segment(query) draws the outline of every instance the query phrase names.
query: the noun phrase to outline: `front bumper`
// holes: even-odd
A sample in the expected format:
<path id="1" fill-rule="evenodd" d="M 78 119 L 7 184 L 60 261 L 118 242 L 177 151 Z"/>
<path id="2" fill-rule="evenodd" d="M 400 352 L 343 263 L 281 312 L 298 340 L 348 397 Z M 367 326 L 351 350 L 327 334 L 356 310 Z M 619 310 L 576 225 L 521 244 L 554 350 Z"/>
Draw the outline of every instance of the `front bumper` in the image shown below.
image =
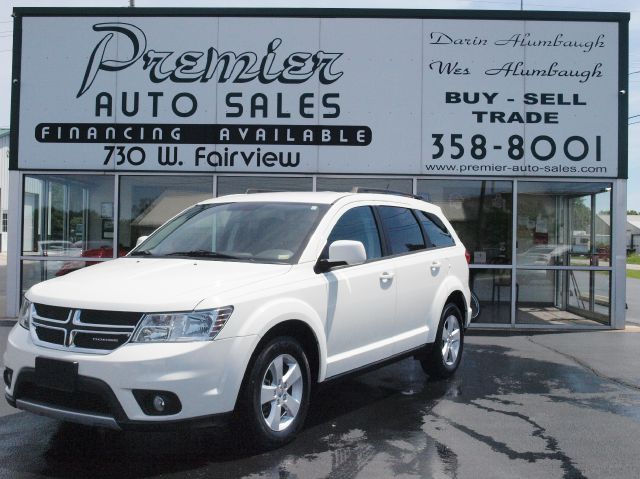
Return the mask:
<path id="1" fill-rule="evenodd" d="M 259 338 L 255 336 L 238 337 L 205 342 L 141 344 L 126 344 L 106 355 L 75 353 L 45 348 L 33 344 L 29 332 L 17 325 L 10 333 L 4 359 L 5 366 L 13 370 L 12 384 L 6 388 L 5 395 L 10 405 L 36 413 L 70 421 L 116 429 L 126 429 L 157 425 L 163 426 L 182 425 L 186 422 L 217 423 L 221 416 L 233 411 L 247 363 Z M 79 363 L 76 390 L 66 393 L 41 387 L 34 374 L 36 356 Z M 134 396 L 133 390 L 150 390 L 167 391 L 177 395 L 182 407 L 178 413 L 164 416 L 146 414 Z"/>
<path id="2" fill-rule="evenodd" d="M 78 423 L 94 427 L 101 427 L 116 430 L 151 431 L 160 431 L 220 427 L 227 425 L 232 417 L 232 412 L 179 420 L 155 421 L 137 421 L 122 417 L 117 418 L 111 415 L 71 409 L 33 400 L 15 400 L 12 396 L 5 392 L 5 398 L 11 406 L 33 413 L 65 421 Z"/>

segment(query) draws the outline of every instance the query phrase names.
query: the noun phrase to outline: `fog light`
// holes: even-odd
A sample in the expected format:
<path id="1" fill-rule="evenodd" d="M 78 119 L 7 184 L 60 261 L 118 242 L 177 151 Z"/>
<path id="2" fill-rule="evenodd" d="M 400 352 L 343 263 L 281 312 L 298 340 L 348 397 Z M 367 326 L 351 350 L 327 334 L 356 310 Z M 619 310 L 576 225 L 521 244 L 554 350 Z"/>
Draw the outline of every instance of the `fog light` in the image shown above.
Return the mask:
<path id="1" fill-rule="evenodd" d="M 6 367 L 3 374 L 3 378 L 5 383 L 7 387 L 11 387 L 12 382 L 12 378 L 13 372 L 11 369 L 7 368 Z"/>
<path id="2" fill-rule="evenodd" d="M 155 410 L 161 413 L 164 412 L 165 408 L 165 401 L 163 397 L 158 395 L 154 397 L 153 402 L 153 406 Z"/>
<path id="3" fill-rule="evenodd" d="M 163 416 L 176 414 L 180 412 L 182 408 L 181 402 L 176 394 L 168 391 L 148 390 L 141 390 L 133 389 L 133 394 L 144 414 L 152 416 Z"/>

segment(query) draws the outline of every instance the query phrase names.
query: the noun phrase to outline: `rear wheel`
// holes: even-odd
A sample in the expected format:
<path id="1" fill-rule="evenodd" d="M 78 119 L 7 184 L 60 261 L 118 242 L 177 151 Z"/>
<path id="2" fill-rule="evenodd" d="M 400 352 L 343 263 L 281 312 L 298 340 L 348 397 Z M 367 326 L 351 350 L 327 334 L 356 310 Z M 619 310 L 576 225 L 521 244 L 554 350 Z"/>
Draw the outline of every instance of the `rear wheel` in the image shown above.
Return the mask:
<path id="1" fill-rule="evenodd" d="M 310 391 L 310 371 L 308 361 L 303 349 L 295 339 L 290 337 L 280 337 L 267 343 L 250 366 L 240 398 L 240 408 L 241 418 L 251 433 L 250 440 L 260 449 L 270 449 L 278 447 L 292 440 L 303 425 L 308 407 Z"/>
<path id="2" fill-rule="evenodd" d="M 462 315 L 458 307 L 452 303 L 448 303 L 443 310 L 437 332 L 435 342 L 430 352 L 426 358 L 421 359 L 421 365 L 424 371 L 431 377 L 437 379 L 442 379 L 450 377 L 454 374 L 460 364 L 463 348 L 464 332 L 462 326 Z"/>

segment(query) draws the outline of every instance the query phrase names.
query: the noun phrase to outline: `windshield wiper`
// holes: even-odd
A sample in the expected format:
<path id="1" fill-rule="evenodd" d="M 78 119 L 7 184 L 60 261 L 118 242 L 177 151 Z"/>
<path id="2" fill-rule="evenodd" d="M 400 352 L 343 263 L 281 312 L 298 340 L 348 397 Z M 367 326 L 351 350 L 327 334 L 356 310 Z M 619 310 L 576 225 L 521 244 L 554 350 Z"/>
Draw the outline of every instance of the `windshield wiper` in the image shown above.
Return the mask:
<path id="1" fill-rule="evenodd" d="M 239 257 L 227 254 L 216 252 L 209 251 L 205 250 L 193 250 L 189 251 L 180 251 L 168 253 L 162 256 L 177 256 L 196 257 L 211 258 L 234 259 L 239 259 Z"/>
<path id="2" fill-rule="evenodd" d="M 148 250 L 144 250 L 140 251 L 136 251 L 129 254 L 129 256 L 152 256 L 152 252 L 151 254 Z"/>

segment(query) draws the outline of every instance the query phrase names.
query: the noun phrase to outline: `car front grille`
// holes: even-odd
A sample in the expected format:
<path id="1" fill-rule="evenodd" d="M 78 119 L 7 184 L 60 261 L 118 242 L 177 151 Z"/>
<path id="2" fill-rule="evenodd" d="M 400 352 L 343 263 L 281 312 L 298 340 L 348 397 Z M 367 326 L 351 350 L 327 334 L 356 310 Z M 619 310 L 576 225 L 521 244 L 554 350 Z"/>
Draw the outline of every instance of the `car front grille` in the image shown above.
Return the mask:
<path id="1" fill-rule="evenodd" d="M 31 318 L 31 331 L 34 342 L 41 346 L 57 349 L 100 354 L 106 354 L 118 348 L 129 340 L 142 316 L 142 313 L 89 310 L 65 308 L 34 303 Z"/>

